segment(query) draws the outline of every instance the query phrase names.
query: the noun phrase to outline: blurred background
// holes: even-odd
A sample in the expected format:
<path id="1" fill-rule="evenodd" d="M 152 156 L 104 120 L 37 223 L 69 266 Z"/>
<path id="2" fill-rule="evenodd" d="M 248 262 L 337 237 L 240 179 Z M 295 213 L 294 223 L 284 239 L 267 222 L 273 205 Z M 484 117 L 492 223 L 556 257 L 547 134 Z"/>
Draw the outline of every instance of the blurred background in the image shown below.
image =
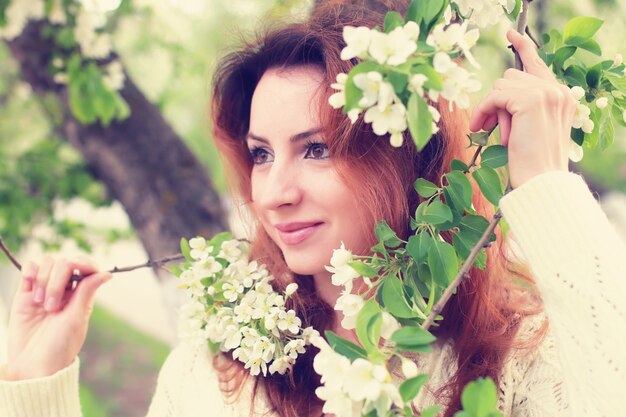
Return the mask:
<path id="1" fill-rule="evenodd" d="M 0 83 L 0 234 L 19 260 L 38 259 L 46 252 L 65 257 L 87 252 L 104 269 L 138 264 L 178 252 L 179 238 L 211 234 L 228 228 L 245 233 L 226 191 L 226 180 L 210 137 L 210 127 L 207 115 L 212 71 L 219 58 L 261 29 L 306 16 L 315 2 L 290 0 L 44 0 L 45 12 L 56 11 L 53 30 L 37 20 L 41 15 L 31 0 L 0 1 Z M 175 280 L 165 271 L 145 268 L 117 276 L 100 290 L 82 359 L 81 394 L 85 417 L 132 417 L 145 415 L 159 369 L 176 339 L 176 307 L 180 301 Z M 626 4 L 619 0 L 535 0 L 531 5 L 531 26 L 537 35 L 551 28 L 561 29 L 570 18 L 579 15 L 596 16 L 606 21 L 598 34 L 605 58 L 612 59 L 617 53 L 626 54 Z M 585 158 L 571 169 L 583 174 L 617 228 L 626 236 L 626 134 L 617 126 L 616 142 L 605 151 L 585 151 Z M 484 33 L 475 54 L 482 66 L 483 91 L 474 97 L 477 102 L 490 88 L 492 82 L 513 62 L 503 35 L 512 23 L 506 21 Z M 17 270 L 0 255 L 0 364 L 5 360 L 7 314 L 18 279 Z M 99 74 L 84 61 L 78 72 L 73 61 L 78 44 L 85 55 L 90 53 L 107 72 Z M 77 9 L 89 11 L 88 15 L 72 20 Z M 100 88 L 107 85 L 114 94 Z"/>

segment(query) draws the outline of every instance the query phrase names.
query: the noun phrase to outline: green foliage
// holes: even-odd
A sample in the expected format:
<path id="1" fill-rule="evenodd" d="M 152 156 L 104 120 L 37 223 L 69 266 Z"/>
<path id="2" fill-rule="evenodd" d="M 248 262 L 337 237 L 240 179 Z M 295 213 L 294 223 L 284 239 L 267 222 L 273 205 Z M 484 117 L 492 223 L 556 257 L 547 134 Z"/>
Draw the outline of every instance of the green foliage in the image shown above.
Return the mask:
<path id="1" fill-rule="evenodd" d="M 353 361 L 358 358 L 367 358 L 367 352 L 363 349 L 355 344 L 342 338 L 338 336 L 333 332 L 328 329 L 325 333 L 326 338 L 329 344 L 333 350 L 338 353 Z"/>
<path id="2" fill-rule="evenodd" d="M 400 394 L 404 402 L 409 402 L 413 400 L 417 395 L 421 389 L 428 379 L 428 375 L 418 375 L 418 376 L 405 380 L 401 385 L 399 389 Z"/>
<path id="3" fill-rule="evenodd" d="M 455 413 L 455 417 L 501 417 L 502 415 L 497 408 L 498 395 L 495 383 L 489 378 L 480 378 L 466 385 L 462 393 L 461 402 L 464 410 Z"/>
<path id="4" fill-rule="evenodd" d="M 428 109 L 428 105 L 424 99 L 416 93 L 412 93 L 409 100 L 407 109 L 408 115 L 408 126 L 412 137 L 418 150 L 422 150 L 429 141 L 432 135 L 432 116 Z"/>

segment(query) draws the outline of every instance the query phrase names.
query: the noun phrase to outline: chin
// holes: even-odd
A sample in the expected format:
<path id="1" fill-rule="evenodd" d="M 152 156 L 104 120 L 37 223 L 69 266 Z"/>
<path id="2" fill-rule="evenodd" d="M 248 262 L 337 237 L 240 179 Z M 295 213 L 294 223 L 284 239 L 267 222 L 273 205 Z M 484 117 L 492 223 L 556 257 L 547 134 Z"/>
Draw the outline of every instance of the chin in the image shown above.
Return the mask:
<path id="1" fill-rule="evenodd" d="M 320 260 L 317 262 L 313 262 L 314 260 L 309 258 L 307 259 L 290 259 L 286 256 L 286 263 L 288 267 L 293 273 L 301 275 L 314 275 L 319 273 L 325 271 L 323 262 Z"/>

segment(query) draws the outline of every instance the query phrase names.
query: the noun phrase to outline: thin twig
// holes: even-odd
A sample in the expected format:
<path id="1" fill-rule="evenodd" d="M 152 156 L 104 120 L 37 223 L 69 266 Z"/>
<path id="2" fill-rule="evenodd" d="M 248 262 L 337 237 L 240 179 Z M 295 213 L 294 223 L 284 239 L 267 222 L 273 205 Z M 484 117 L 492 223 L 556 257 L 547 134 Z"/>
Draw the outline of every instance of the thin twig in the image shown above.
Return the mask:
<path id="1" fill-rule="evenodd" d="M 427 329 L 432 325 L 435 319 L 441 312 L 453 294 L 456 289 L 461 283 L 465 279 L 469 277 L 469 271 L 481 249 L 489 244 L 489 239 L 499 222 L 502 216 L 502 214 L 499 209 L 495 214 L 491 222 L 476 245 L 473 248 L 456 277 L 453 281 L 446 289 L 437 303 L 432 309 L 427 318 L 421 327 Z"/>
<path id="2" fill-rule="evenodd" d="M 522 0 L 522 10 L 520 14 L 517 26 L 517 31 L 522 35 L 526 32 L 528 15 L 529 7 L 529 3 L 533 0 Z M 513 49 L 515 56 L 515 68 L 519 70 L 523 70 L 523 64 L 521 58 L 517 52 Z"/>
<path id="3" fill-rule="evenodd" d="M 22 267 L 21 265 L 9 250 L 1 236 L 0 237 L 0 247 L 2 250 L 17 269 L 21 271 Z"/>
<path id="4" fill-rule="evenodd" d="M 185 260 L 184 254 L 178 254 L 166 257 L 159 260 L 149 260 L 145 263 L 137 265 L 122 267 L 115 267 L 107 272 L 112 274 L 115 273 L 119 273 L 128 272 L 142 268 L 153 267 L 161 267 L 165 264 L 176 261 Z M 0 248 L 19 271 L 22 267 L 21 265 L 5 244 L 1 236 L 0 237 Z M 85 277 L 75 273 L 70 277 L 70 283 L 81 281 Z"/>
<path id="5" fill-rule="evenodd" d="M 528 26 L 527 25 L 525 32 L 534 43 L 537 48 L 540 49 L 542 48 L 542 45 L 532 33 L 532 32 Z"/>

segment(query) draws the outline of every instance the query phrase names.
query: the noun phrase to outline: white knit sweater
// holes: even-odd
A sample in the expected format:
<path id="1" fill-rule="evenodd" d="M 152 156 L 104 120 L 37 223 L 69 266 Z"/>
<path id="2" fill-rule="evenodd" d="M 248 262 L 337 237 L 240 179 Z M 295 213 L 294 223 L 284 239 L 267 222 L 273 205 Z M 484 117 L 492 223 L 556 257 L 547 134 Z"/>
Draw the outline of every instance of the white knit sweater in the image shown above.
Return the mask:
<path id="1" fill-rule="evenodd" d="M 563 172 L 552 172 L 535 177 L 503 198 L 500 205 L 505 218 L 536 279 L 550 324 L 550 333 L 541 346 L 529 355 L 512 353 L 503 370 L 500 388 L 500 407 L 506 417 L 616 417 L 626 415 L 626 256 L 626 246 L 616 233 L 580 176 Z M 246 417 L 250 415 L 251 399 L 251 383 L 246 384 L 242 393 L 235 400 L 229 400 L 221 394 L 209 352 L 205 348 L 195 349 L 183 344 L 174 349 L 161 370 L 148 417 Z M 49 377 L 17 382 L 0 381 L 0 417 L 80 417 L 81 413 L 78 395 L 78 376 L 79 364 L 77 359 L 72 365 Z M 436 345 L 433 352 L 416 357 L 419 370 L 432 375 L 427 389 L 423 389 L 416 401 L 420 409 L 433 403 L 432 391 L 444 384 L 454 372 L 456 366 L 452 346 L 446 343 Z M 255 398 L 255 414 L 260 415 L 268 409 L 267 401 L 262 391 Z M 525 321 L 522 332 L 532 332 L 540 323 L 541 317 Z M 0 380 L 5 368 L 0 367 Z"/>

